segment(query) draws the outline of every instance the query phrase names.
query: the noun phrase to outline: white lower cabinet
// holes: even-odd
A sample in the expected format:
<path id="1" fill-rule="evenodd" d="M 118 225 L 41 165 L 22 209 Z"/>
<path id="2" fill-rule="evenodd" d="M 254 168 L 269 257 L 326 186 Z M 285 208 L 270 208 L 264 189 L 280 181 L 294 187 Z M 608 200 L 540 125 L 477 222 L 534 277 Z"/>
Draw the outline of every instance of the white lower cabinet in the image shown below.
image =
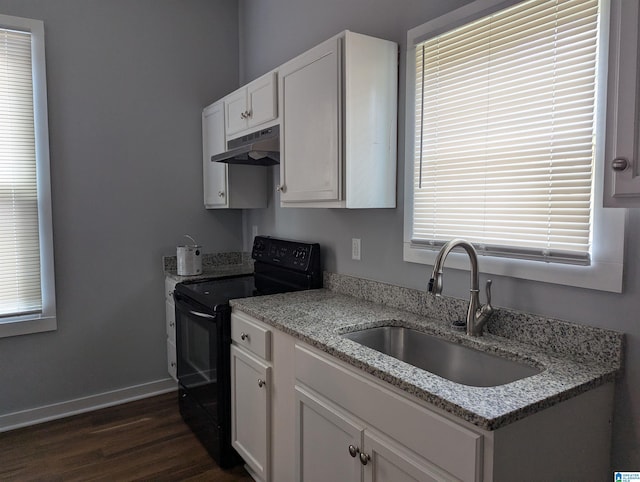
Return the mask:
<path id="1" fill-rule="evenodd" d="M 167 339 L 166 345 L 167 349 L 167 369 L 170 376 L 177 382 L 177 365 L 176 342 L 175 306 L 173 296 L 173 292 L 177 283 L 178 282 L 167 276 L 165 279 L 165 320 Z"/>
<path id="2" fill-rule="evenodd" d="M 605 480 L 610 472 L 609 461 L 614 383 L 608 383 L 494 430 L 485 430 L 442 410 L 302 342 L 234 308 L 232 315 L 232 429 L 233 445 L 243 458 L 254 479 L 261 482 L 350 482 L 458 481 L 475 482 L 583 480 L 588 481 Z"/>
<path id="3" fill-rule="evenodd" d="M 454 480 L 432 467 L 425 461 L 421 460 L 399 444 L 369 428 L 355 416 L 341 409 L 319 395 L 300 386 L 296 386 L 296 414 L 297 480 L 308 482 L 322 482 L 330 480 L 343 481 L 360 481 L 364 477 L 364 482 L 404 482 Z"/>
<path id="4" fill-rule="evenodd" d="M 326 401 L 296 386 L 296 451 L 297 479 L 306 482 L 343 481 L 359 481 L 362 468 L 356 452 L 362 445 L 362 435 L 364 427 L 352 420 L 349 416 Z M 353 447 L 353 456 L 349 455 L 349 447 Z"/>
<path id="5" fill-rule="evenodd" d="M 428 482 L 444 480 L 457 480 L 440 472 L 435 467 L 429 467 L 429 463 L 411 455 L 406 449 L 392 440 L 381 435 L 366 431 L 364 440 L 365 454 L 371 458 L 364 468 L 364 482 L 409 482 L 413 481 Z"/>
<path id="6" fill-rule="evenodd" d="M 457 424 L 363 378 L 326 357 L 297 344 L 295 352 L 297 416 L 296 433 L 299 442 L 297 452 L 298 481 L 312 480 L 375 481 L 380 482 L 481 480 L 481 462 L 483 443 L 482 435 Z M 348 477 L 333 478 L 317 477 L 316 471 L 323 471 L 323 465 L 315 465 L 307 459 L 314 456 L 310 448 L 316 449 L 328 445 L 335 454 L 326 470 L 334 470 L 336 466 L 353 467 L 356 472 Z M 309 448 L 305 443 L 312 439 L 316 439 Z"/>
<path id="7" fill-rule="evenodd" d="M 274 365 L 277 358 L 272 352 L 272 329 L 260 321 L 241 313 L 234 312 L 231 316 L 231 407 L 231 429 L 232 445 L 246 463 L 246 468 L 255 480 L 261 482 L 279 481 L 277 468 L 274 475 L 272 469 L 278 450 L 273 448 L 274 431 L 278 431 L 278 423 L 271 423 L 276 419 L 272 402 L 277 393 L 274 387 Z M 290 462 L 283 462 L 284 467 Z"/>
<path id="8" fill-rule="evenodd" d="M 264 481 L 269 480 L 270 448 L 269 438 L 271 430 L 270 399 L 271 375 L 271 367 L 262 360 L 252 355 L 246 351 L 232 344 L 231 351 L 231 364 L 232 432 L 232 445 L 246 462 L 254 478 Z"/>

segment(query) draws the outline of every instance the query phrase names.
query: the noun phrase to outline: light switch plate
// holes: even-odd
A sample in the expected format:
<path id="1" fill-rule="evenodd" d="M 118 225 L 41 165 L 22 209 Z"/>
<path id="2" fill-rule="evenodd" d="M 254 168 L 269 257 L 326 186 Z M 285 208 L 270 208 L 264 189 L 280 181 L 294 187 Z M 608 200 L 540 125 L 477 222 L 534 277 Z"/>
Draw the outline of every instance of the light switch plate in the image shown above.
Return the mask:
<path id="1" fill-rule="evenodd" d="M 361 239 L 359 238 L 352 238 L 352 259 L 355 260 L 360 260 L 361 258 Z"/>

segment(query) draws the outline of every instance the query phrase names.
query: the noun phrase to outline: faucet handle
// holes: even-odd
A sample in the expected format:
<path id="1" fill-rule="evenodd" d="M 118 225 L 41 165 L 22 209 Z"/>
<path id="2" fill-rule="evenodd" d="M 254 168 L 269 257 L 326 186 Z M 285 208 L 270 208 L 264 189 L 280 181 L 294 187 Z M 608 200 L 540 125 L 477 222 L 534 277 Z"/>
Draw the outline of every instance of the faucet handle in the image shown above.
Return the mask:
<path id="1" fill-rule="evenodd" d="M 487 303 L 485 303 L 489 306 L 491 306 L 491 290 L 492 280 L 487 280 L 486 285 L 486 291 Z"/>

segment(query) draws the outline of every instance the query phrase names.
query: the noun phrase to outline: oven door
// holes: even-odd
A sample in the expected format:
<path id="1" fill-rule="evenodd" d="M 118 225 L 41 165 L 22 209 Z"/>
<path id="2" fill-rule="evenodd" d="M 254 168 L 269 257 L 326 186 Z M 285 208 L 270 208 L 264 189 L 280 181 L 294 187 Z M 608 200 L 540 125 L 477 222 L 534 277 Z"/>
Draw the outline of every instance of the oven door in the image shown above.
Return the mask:
<path id="1" fill-rule="evenodd" d="M 214 313 L 209 313 L 200 307 L 191 304 L 179 295 L 175 296 L 177 349 L 178 363 L 178 380 L 185 388 L 194 389 L 217 381 L 217 369 L 215 355 L 215 348 L 218 342 L 218 316 Z"/>
<path id="2" fill-rule="evenodd" d="M 176 323 L 177 374 L 180 387 L 179 406 L 182 417 L 218 464 L 223 468 L 235 466 L 240 460 L 231 443 L 230 358 L 230 308 L 222 305 L 214 311 L 200 304 L 181 293 L 174 291 Z"/>

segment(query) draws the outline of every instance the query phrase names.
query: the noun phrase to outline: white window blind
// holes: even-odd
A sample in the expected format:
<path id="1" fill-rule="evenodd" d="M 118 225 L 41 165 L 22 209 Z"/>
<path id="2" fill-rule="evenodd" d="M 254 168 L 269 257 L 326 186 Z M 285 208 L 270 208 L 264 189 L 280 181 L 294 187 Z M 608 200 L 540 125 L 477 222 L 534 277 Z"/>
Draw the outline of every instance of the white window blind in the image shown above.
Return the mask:
<path id="1" fill-rule="evenodd" d="M 0 29 L 0 318 L 42 312 L 40 261 L 40 251 L 36 170 L 31 44 L 31 33 Z"/>
<path id="2" fill-rule="evenodd" d="M 598 23 L 598 0 L 531 0 L 423 41 L 416 46 L 415 147 L 412 244 L 438 246 L 453 238 L 461 237 L 471 241 L 484 254 L 580 264 L 590 263 L 593 158 L 594 154 Z"/>

